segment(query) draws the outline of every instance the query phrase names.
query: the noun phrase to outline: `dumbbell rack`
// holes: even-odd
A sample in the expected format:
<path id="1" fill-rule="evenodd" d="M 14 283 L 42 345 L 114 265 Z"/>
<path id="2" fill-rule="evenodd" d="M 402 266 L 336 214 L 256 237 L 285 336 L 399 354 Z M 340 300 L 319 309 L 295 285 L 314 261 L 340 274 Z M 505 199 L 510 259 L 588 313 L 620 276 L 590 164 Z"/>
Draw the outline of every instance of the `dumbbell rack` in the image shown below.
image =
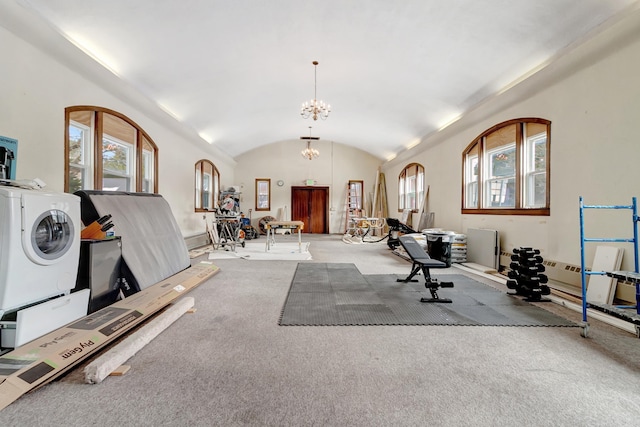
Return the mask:
<path id="1" fill-rule="evenodd" d="M 509 279 L 506 284 L 508 288 L 516 291 L 516 295 L 526 296 L 525 300 L 533 302 L 550 301 L 547 299 L 543 299 L 542 296 L 550 294 L 550 288 L 545 284 L 549 281 L 546 275 L 542 274 L 545 270 L 543 263 L 543 258 L 539 255 L 541 251 L 528 247 L 522 247 L 518 248 L 514 248 L 511 257 L 510 270 L 508 274 Z"/>
<path id="2" fill-rule="evenodd" d="M 579 198 L 581 253 L 581 263 L 582 307 L 582 330 L 581 334 L 584 338 L 588 336 L 588 331 L 587 310 L 590 306 L 594 308 L 601 309 L 607 313 L 631 322 L 635 324 L 636 334 L 640 338 L 640 280 L 635 280 L 639 272 L 639 264 L 638 229 L 637 224 L 640 220 L 637 213 L 637 202 L 636 197 L 632 197 L 632 201 L 630 205 L 585 205 L 581 195 Z M 616 306 L 604 307 L 587 303 L 586 290 L 587 292 L 586 279 L 586 275 L 607 275 L 618 278 L 627 278 L 631 280 L 635 283 L 636 293 L 636 305 L 632 306 Z M 632 243 L 634 250 L 634 272 L 617 272 L 587 271 L 585 259 L 585 242 L 609 242 Z M 632 210 L 633 238 L 589 238 L 585 237 L 584 228 L 584 209 L 595 209 Z M 625 309 L 635 309 L 637 315 L 631 316 L 627 316 L 620 311 Z"/>

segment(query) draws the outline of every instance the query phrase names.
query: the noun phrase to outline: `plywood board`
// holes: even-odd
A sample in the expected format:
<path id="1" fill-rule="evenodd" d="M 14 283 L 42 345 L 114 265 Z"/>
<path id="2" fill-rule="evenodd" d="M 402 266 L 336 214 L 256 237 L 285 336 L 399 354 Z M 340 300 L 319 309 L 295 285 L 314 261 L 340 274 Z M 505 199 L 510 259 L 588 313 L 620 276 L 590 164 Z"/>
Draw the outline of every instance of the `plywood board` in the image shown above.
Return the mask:
<path id="1" fill-rule="evenodd" d="M 588 302 L 598 304 L 612 304 L 615 292 L 615 286 L 617 279 L 604 275 L 589 275 L 586 297 Z M 591 271 L 594 272 L 609 272 L 619 270 L 622 261 L 623 249 L 611 246 L 597 246 Z"/>
<path id="2" fill-rule="evenodd" d="M 468 229 L 466 233 L 467 237 L 467 262 L 478 264 L 482 266 L 488 267 L 499 270 L 499 256 L 500 252 L 499 237 L 498 231 L 487 229 Z"/>
<path id="3" fill-rule="evenodd" d="M 123 376 L 130 370 L 131 366 L 129 365 L 121 365 L 110 373 L 109 375 L 112 376 Z"/>

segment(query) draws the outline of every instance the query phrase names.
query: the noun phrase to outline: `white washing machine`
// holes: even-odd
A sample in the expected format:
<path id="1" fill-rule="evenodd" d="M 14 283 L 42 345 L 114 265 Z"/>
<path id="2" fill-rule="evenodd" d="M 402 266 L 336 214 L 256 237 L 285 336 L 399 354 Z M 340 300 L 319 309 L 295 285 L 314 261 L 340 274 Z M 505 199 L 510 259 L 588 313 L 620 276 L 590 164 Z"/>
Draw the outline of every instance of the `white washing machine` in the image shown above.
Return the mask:
<path id="1" fill-rule="evenodd" d="M 67 294 L 75 287 L 79 261 L 81 220 L 79 197 L 71 194 L 50 192 L 19 186 L 0 185 L 0 318 L 7 312 L 16 310 L 58 296 Z"/>

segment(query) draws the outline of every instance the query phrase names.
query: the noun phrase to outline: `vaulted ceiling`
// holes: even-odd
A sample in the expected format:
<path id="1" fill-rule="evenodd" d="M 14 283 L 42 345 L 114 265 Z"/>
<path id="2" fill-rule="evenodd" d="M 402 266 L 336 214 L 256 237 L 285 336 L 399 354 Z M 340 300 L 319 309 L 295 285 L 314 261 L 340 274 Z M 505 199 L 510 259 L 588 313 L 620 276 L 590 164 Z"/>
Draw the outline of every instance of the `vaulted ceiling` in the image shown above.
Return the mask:
<path id="1" fill-rule="evenodd" d="M 324 0 L 309 2 L 297 0 L 134 0 L 12 0 L 52 25 L 58 32 L 218 149 L 233 158 L 260 145 L 312 135 L 360 148 L 382 159 L 389 159 L 464 114 L 476 105 L 548 63 L 632 6 L 636 0 Z M 314 67 L 311 61 L 317 61 L 317 97 L 331 104 L 331 113 L 327 120 L 302 119 L 300 112 L 301 103 L 314 97 Z"/>

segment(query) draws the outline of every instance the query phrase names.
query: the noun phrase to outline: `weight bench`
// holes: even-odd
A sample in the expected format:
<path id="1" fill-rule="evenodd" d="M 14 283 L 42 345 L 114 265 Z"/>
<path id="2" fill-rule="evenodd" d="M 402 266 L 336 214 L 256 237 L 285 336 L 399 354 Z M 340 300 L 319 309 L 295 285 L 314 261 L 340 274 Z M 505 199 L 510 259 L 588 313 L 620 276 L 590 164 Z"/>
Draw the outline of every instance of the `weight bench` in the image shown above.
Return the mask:
<path id="1" fill-rule="evenodd" d="M 438 260 L 431 259 L 427 252 L 423 249 L 413 237 L 407 235 L 399 236 L 399 241 L 413 262 L 412 270 L 409 276 L 404 279 L 397 279 L 397 282 L 418 282 L 418 280 L 412 278 L 422 271 L 425 279 L 425 287 L 430 291 L 432 298 L 421 298 L 420 302 L 439 303 L 452 303 L 451 299 L 439 298 L 437 291 L 440 287 L 445 288 L 454 288 L 453 282 L 439 282 L 435 279 L 431 278 L 429 268 L 447 268 L 446 263 Z"/>

